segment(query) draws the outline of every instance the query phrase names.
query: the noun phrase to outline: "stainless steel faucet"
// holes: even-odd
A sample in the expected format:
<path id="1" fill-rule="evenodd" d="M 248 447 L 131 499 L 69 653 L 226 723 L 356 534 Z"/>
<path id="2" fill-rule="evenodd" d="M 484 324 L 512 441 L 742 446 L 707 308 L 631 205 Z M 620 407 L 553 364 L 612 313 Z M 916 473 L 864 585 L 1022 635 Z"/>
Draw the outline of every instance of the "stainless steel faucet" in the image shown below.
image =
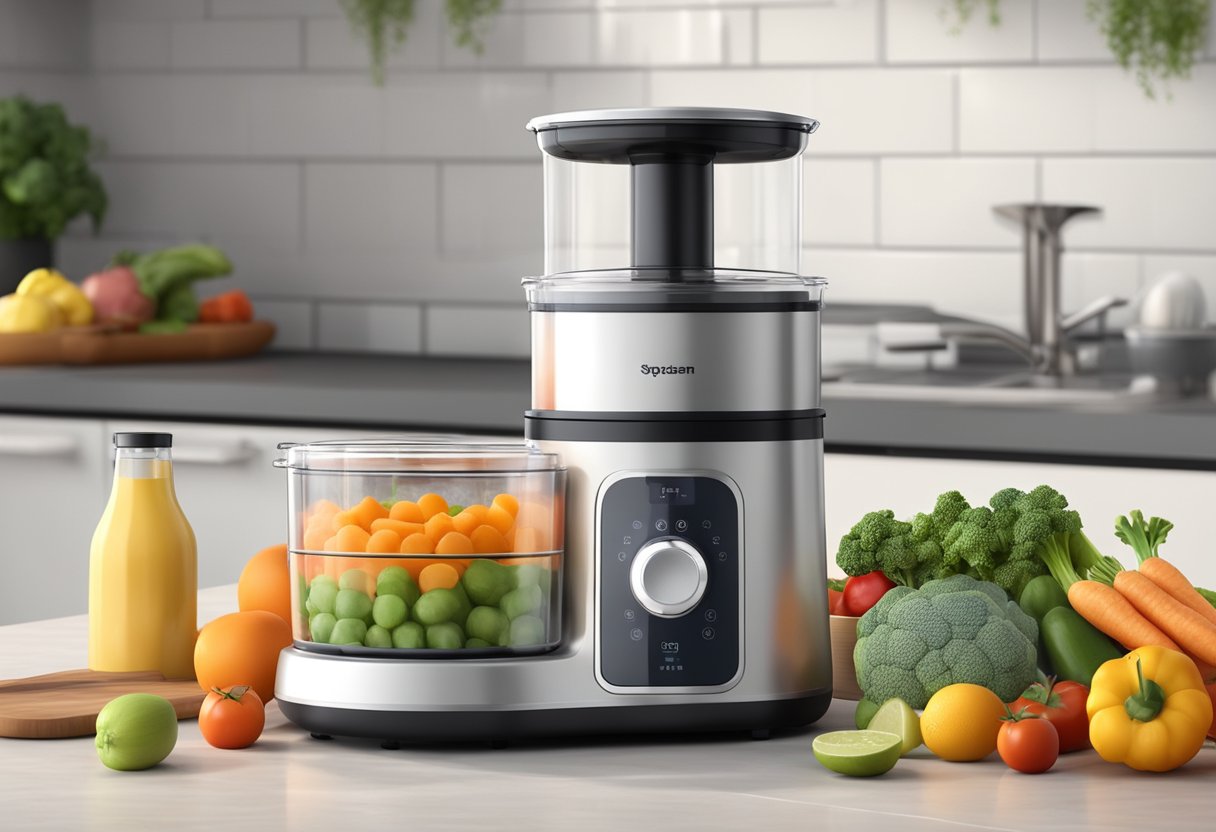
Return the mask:
<path id="1" fill-rule="evenodd" d="M 1089 321 L 1127 303 L 1127 299 L 1110 296 L 1099 298 L 1072 315 L 1065 316 L 1061 310 L 1060 289 L 1062 244 L 1061 229 L 1067 221 L 1076 215 L 1101 212 L 1098 208 L 1090 206 L 1037 203 L 1019 203 L 994 206 L 995 213 L 1019 221 L 1023 232 L 1025 341 L 1026 352 L 1037 372 L 1051 376 L 1071 375 L 1076 372 L 1075 352 L 1067 348 L 1067 334 Z"/>

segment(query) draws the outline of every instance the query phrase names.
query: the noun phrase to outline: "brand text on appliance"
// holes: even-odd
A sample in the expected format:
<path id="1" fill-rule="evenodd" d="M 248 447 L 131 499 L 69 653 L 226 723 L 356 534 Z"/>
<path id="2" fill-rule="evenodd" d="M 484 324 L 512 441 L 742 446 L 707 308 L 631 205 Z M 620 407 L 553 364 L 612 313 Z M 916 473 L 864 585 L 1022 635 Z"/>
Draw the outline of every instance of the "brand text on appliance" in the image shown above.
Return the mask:
<path id="1" fill-rule="evenodd" d="M 695 374 L 695 367 L 691 365 L 668 365 L 664 366 L 650 365 L 642 364 L 640 368 L 642 374 L 649 376 Z"/>

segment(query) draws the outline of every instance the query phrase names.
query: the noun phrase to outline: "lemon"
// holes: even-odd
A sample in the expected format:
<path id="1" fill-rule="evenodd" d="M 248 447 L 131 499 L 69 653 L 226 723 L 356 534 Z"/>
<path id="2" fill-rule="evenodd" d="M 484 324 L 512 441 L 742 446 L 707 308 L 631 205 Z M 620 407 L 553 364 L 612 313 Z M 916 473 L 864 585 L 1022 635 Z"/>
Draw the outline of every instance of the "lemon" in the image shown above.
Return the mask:
<path id="1" fill-rule="evenodd" d="M 901 754 L 905 755 L 921 745 L 923 741 L 920 725 L 920 719 L 913 709 L 901 699 L 893 698 L 884 703 L 870 720 L 868 726 L 869 730 L 895 734 L 901 738 Z"/>
<path id="2" fill-rule="evenodd" d="M 831 771 L 851 776 L 874 776 L 884 774 L 899 761 L 902 742 L 898 735 L 869 730 L 831 732 L 819 735 L 813 741 L 812 750 L 819 762 Z"/>
<path id="3" fill-rule="evenodd" d="M 939 690 L 930 699 L 920 718 L 920 728 L 924 743 L 935 755 L 944 760 L 959 762 L 977 761 L 989 755 L 995 750 L 1002 717 L 1005 713 L 1003 704 L 997 695 L 983 686 L 971 684 L 953 684 Z"/>

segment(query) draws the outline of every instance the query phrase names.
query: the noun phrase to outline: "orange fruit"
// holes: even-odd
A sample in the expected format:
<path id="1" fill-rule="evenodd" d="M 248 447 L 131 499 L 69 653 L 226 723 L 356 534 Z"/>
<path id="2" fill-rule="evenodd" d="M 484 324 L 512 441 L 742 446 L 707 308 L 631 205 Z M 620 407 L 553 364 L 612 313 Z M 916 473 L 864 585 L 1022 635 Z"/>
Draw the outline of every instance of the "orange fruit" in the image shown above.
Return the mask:
<path id="1" fill-rule="evenodd" d="M 497 529 L 501 533 L 505 535 L 515 525 L 515 517 L 507 510 L 499 505 L 494 505 L 487 511 L 485 522 Z"/>
<path id="2" fill-rule="evenodd" d="M 457 531 L 446 533 L 436 544 L 434 553 L 438 555 L 466 555 L 475 553 L 474 546 L 469 537 Z"/>
<path id="3" fill-rule="evenodd" d="M 370 532 L 374 533 L 385 529 L 389 529 L 395 532 L 403 539 L 411 534 L 422 533 L 426 530 L 424 526 L 421 522 L 410 522 L 395 520 L 388 518 L 381 518 L 372 522 Z"/>
<path id="4" fill-rule="evenodd" d="M 388 517 L 394 520 L 413 523 L 423 523 L 427 518 L 417 503 L 410 501 L 399 501 L 393 504 Z"/>
<path id="5" fill-rule="evenodd" d="M 359 525 L 349 524 L 340 528 L 333 539 L 337 543 L 335 551 L 348 552 L 364 552 L 371 535 Z"/>
<path id="6" fill-rule="evenodd" d="M 418 499 L 417 504 L 424 516 L 428 519 L 438 514 L 446 514 L 449 507 L 447 501 L 440 495 L 433 493 L 428 493 L 423 495 Z"/>
<path id="7" fill-rule="evenodd" d="M 507 493 L 500 493 L 493 498 L 492 505 L 499 507 L 505 510 L 513 517 L 517 516 L 520 507 L 519 502 L 515 497 Z"/>
<path id="8" fill-rule="evenodd" d="M 925 745 L 939 758 L 957 763 L 981 760 L 995 751 L 1002 718 L 1005 714 L 1005 706 L 994 692 L 983 686 L 957 682 L 940 689 L 930 698 L 922 715 L 920 725 Z"/>
<path id="9" fill-rule="evenodd" d="M 290 626 L 292 619 L 291 588 L 288 552 L 285 543 L 263 549 L 252 556 L 243 569 L 238 582 L 238 606 L 241 611 L 262 610 L 276 614 Z"/>
<path id="10" fill-rule="evenodd" d="M 236 685 L 250 685 L 265 702 L 273 698 L 279 652 L 292 643 L 291 627 L 276 614 L 262 610 L 250 610 L 220 616 L 204 626 L 199 633 L 194 652 L 194 665 L 197 681 L 205 692 L 217 686 L 224 690 Z"/>
<path id="11" fill-rule="evenodd" d="M 433 554 L 434 546 L 429 536 L 423 533 L 415 533 L 405 538 L 402 542 L 399 551 L 403 554 Z"/>
<path id="12" fill-rule="evenodd" d="M 425 523 L 425 532 L 435 544 L 446 534 L 455 530 L 454 519 L 445 513 L 432 515 Z"/>
<path id="13" fill-rule="evenodd" d="M 366 544 L 366 552 L 371 553 L 399 553 L 402 540 L 401 536 L 395 531 L 391 529 L 381 529 L 372 534 Z"/>
<path id="14" fill-rule="evenodd" d="M 476 514 L 467 510 L 464 510 L 452 518 L 454 530 L 466 536 L 470 536 L 473 530 L 482 524 Z"/>
<path id="15" fill-rule="evenodd" d="M 453 589 L 459 581 L 459 574 L 455 567 L 445 563 L 434 563 L 422 569 L 418 581 L 420 589 L 424 593 L 436 588 Z"/>
<path id="16" fill-rule="evenodd" d="M 502 533 L 492 526 L 488 525 L 481 525 L 474 530 L 471 536 L 471 540 L 475 553 L 486 554 L 498 554 L 512 551 Z"/>

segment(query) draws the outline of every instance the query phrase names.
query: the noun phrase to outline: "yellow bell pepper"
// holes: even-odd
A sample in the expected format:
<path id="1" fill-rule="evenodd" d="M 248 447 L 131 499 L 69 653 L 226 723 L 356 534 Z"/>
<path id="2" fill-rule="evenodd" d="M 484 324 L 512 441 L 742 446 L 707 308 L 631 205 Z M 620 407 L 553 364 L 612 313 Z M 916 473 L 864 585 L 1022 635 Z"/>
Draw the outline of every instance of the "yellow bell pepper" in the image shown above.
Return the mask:
<path id="1" fill-rule="evenodd" d="M 94 315 L 93 306 L 81 289 L 60 273 L 52 269 L 41 268 L 33 271 L 26 275 L 16 289 L 18 295 L 30 295 L 47 299 L 59 309 L 65 322 L 70 325 L 84 325 L 92 322 Z"/>
<path id="2" fill-rule="evenodd" d="M 1213 715 L 1213 705 L 1196 664 L 1183 653 L 1157 646 L 1146 646 L 1130 652 L 1124 657 L 1105 662 L 1094 674 L 1087 703 L 1091 743 L 1100 756 L 1108 762 L 1121 762 L 1136 770 L 1162 772 L 1172 770 L 1190 761 L 1202 746 Z"/>
<path id="3" fill-rule="evenodd" d="M 0 333 L 35 333 L 48 331 L 61 326 L 63 322 L 62 315 L 58 308 L 46 298 L 35 296 L 12 294 L 0 297 Z"/>

